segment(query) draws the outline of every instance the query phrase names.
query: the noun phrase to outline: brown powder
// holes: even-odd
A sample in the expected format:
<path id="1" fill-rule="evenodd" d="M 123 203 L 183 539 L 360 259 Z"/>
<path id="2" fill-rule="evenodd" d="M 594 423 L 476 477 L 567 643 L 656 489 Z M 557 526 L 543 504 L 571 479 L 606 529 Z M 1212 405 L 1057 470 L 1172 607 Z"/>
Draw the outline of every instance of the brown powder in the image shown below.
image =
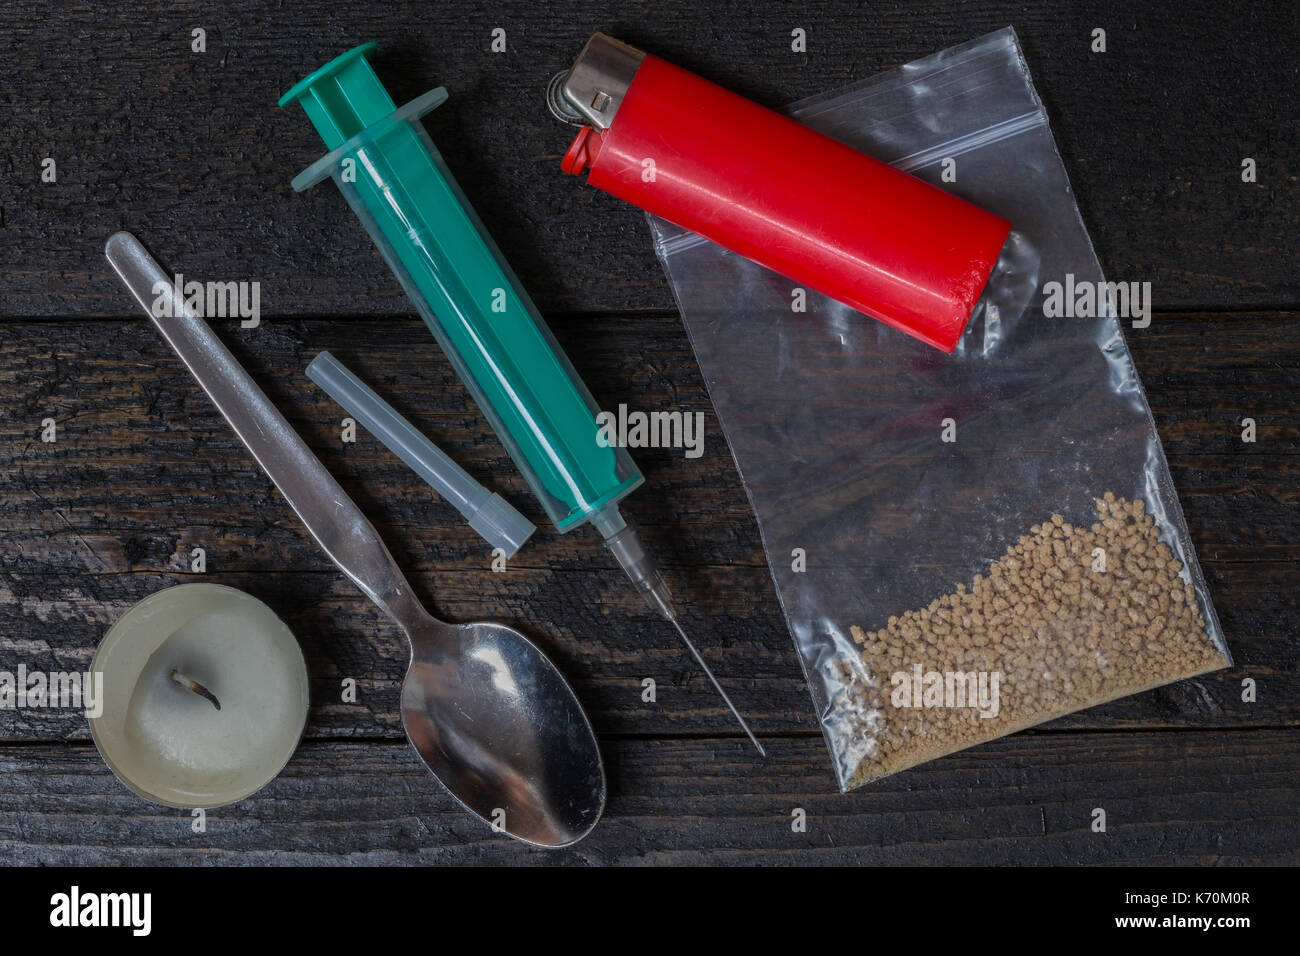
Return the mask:
<path id="1" fill-rule="evenodd" d="M 848 784 L 850 788 L 916 764 L 1107 701 L 1228 665 L 1228 658 L 1209 636 L 1193 590 L 1141 500 L 1129 501 L 1109 493 L 1096 501 L 1098 521 L 1089 528 L 1075 527 L 1058 515 L 1033 528 L 983 575 L 922 607 L 889 619 L 886 627 L 868 633 L 855 625 L 849 630 L 860 649 L 860 661 L 836 660 L 835 719 L 829 723 L 855 769 Z"/>

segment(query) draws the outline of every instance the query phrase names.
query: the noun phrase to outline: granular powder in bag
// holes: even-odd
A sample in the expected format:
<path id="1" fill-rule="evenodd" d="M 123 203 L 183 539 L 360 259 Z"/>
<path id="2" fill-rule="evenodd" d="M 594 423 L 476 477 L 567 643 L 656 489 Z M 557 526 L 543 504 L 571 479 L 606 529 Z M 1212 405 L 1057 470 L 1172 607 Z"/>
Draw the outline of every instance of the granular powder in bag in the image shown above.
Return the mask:
<path id="1" fill-rule="evenodd" d="M 923 606 L 890 618 L 886 626 L 868 633 L 854 624 L 849 630 L 860 649 L 860 667 L 843 660 L 835 662 L 841 686 L 831 705 L 840 711 L 836 726 L 853 739 L 844 741 L 847 754 L 857 757 L 849 788 L 920 763 L 1097 704 L 1228 665 L 1229 659 L 1210 637 L 1194 591 L 1142 500 L 1127 500 L 1108 493 L 1096 501 L 1098 521 L 1087 528 L 1073 526 L 1058 514 L 1031 529 L 982 575 Z"/>

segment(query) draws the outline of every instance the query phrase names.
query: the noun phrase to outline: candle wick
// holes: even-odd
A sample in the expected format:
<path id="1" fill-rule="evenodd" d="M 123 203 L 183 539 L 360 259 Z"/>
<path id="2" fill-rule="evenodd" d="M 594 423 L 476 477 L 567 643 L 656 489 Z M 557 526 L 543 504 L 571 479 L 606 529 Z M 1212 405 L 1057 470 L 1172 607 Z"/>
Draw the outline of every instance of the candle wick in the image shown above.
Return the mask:
<path id="1" fill-rule="evenodd" d="M 217 697 L 203 685 L 181 673 L 180 671 L 173 669 L 170 676 L 172 680 L 191 692 L 210 701 L 217 711 L 221 711 L 221 705 Z"/>

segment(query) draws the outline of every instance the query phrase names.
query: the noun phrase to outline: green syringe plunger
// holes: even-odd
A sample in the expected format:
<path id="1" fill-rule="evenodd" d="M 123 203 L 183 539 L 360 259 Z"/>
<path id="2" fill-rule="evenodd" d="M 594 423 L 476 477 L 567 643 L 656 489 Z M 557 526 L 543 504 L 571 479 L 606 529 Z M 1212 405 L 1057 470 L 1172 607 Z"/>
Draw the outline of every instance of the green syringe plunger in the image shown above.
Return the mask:
<path id="1" fill-rule="evenodd" d="M 667 587 L 618 511 L 618 503 L 644 481 L 626 450 L 603 443 L 597 420 L 599 409 L 456 182 L 419 119 L 448 98 L 444 88 L 436 88 L 398 109 L 366 59 L 376 46 L 370 42 L 344 53 L 302 80 L 281 98 L 280 106 L 299 103 L 330 151 L 292 180 L 293 189 L 302 191 L 331 176 L 364 226 L 560 532 L 591 522 L 647 602 L 681 632 Z M 705 663 L 687 639 L 698 662 Z"/>
<path id="2" fill-rule="evenodd" d="M 300 192 L 330 175 L 343 193 L 560 531 L 576 528 L 635 489 L 643 479 L 625 450 L 600 444 L 596 419 L 598 408 L 465 197 L 419 119 L 447 99 L 445 90 L 437 87 L 398 110 L 366 58 L 376 45 L 364 44 L 340 56 L 298 83 L 280 101 L 281 107 L 298 101 L 331 151 L 292 181 Z"/>

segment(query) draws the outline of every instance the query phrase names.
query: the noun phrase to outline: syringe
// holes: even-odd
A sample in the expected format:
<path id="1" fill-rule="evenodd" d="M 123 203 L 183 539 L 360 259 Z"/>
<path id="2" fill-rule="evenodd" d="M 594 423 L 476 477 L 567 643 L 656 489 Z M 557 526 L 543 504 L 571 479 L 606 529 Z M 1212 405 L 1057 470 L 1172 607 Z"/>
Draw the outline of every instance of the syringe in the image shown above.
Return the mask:
<path id="1" fill-rule="evenodd" d="M 447 99 L 440 87 L 398 109 L 366 59 L 375 43 L 354 48 L 305 78 L 280 99 L 281 107 L 298 101 L 330 151 L 292 181 L 298 192 L 332 176 L 560 532 L 591 522 L 601 534 L 608 549 L 652 608 L 675 626 L 681 638 L 761 754 L 763 749 L 682 629 L 664 581 L 617 507 L 619 502 L 645 481 L 625 449 L 602 442 L 597 421 L 598 407 L 457 184 L 419 119 Z"/>

